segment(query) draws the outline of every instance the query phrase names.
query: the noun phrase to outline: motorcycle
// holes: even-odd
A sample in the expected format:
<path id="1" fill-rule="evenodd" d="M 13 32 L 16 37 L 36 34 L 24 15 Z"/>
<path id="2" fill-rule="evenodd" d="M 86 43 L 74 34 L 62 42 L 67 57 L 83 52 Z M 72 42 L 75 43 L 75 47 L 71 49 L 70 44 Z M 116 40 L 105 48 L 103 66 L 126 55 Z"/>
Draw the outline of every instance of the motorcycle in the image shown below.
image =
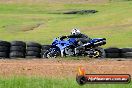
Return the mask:
<path id="1" fill-rule="evenodd" d="M 105 56 L 105 52 L 103 48 L 99 47 L 100 46 L 105 45 L 106 43 L 106 39 L 104 38 L 96 38 L 92 39 L 88 42 L 80 46 L 79 46 L 77 40 L 76 42 L 76 38 L 69 38 L 62 40 L 61 41 L 59 36 L 58 38 L 55 38 L 52 43 L 51 47 L 44 53 L 43 54 L 43 58 L 55 58 L 61 56 L 61 57 L 68 56 L 87 56 L 91 58 L 104 58 Z M 77 47 L 81 47 L 78 52 L 77 49 L 76 51 Z"/>

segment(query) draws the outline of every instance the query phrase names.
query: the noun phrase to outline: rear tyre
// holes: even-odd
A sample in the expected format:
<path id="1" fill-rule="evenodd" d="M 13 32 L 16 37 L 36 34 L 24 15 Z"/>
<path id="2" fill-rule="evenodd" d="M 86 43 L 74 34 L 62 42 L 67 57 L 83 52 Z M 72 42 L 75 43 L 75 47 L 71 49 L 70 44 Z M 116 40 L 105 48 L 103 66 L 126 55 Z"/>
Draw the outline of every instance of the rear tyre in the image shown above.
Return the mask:
<path id="1" fill-rule="evenodd" d="M 94 58 L 105 58 L 106 56 L 104 49 L 100 47 L 96 47 L 95 50 L 94 54 L 95 52 Z"/>

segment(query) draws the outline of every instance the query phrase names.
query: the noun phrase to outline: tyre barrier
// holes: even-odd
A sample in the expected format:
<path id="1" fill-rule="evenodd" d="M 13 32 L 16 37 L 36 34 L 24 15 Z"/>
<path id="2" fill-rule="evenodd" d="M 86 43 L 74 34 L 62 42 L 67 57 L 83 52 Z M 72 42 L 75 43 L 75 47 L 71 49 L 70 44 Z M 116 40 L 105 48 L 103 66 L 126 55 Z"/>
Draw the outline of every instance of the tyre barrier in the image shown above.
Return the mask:
<path id="1" fill-rule="evenodd" d="M 11 44 L 10 51 L 10 55 L 9 53 L 10 58 L 25 58 L 26 48 L 26 43 L 22 41 L 12 41 Z"/>
<path id="2" fill-rule="evenodd" d="M 111 48 L 106 48 L 105 50 L 106 54 L 106 58 L 132 58 L 132 48 L 122 48 L 110 47 Z"/>
<path id="3" fill-rule="evenodd" d="M 122 48 L 121 51 L 121 58 L 132 58 L 132 48 Z"/>
<path id="4" fill-rule="evenodd" d="M 27 45 L 26 54 L 26 58 L 41 58 L 41 44 L 33 42 L 28 42 Z"/>
<path id="5" fill-rule="evenodd" d="M 38 43 L 34 42 L 30 42 L 26 43 L 22 41 L 11 41 L 13 42 L 1 41 L 0 39 L 0 59 L 3 58 L 44 58 L 44 53 L 52 46 L 50 45 L 42 45 Z M 114 47 L 110 47 L 105 49 L 104 49 L 106 54 L 106 58 L 127 58 L 125 59 L 129 58 L 132 58 L 132 48 L 120 48 Z"/>
<path id="6" fill-rule="evenodd" d="M 0 59 L 3 58 L 9 58 L 10 48 L 10 43 L 5 41 L 0 41 Z"/>

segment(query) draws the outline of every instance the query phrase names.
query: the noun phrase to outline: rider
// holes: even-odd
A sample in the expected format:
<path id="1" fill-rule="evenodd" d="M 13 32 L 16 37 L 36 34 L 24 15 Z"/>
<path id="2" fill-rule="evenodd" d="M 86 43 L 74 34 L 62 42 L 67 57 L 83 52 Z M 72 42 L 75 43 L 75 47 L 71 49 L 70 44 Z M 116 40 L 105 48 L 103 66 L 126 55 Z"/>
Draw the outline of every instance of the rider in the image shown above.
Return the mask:
<path id="1" fill-rule="evenodd" d="M 73 30 L 72 28 L 71 35 L 65 36 L 63 36 L 59 39 L 62 40 L 66 38 L 76 38 L 77 44 L 78 42 L 78 47 L 75 48 L 75 54 L 79 53 L 79 50 L 82 48 L 84 48 L 80 46 L 86 43 L 91 40 L 87 35 L 81 33 L 79 29 L 75 28 Z"/>

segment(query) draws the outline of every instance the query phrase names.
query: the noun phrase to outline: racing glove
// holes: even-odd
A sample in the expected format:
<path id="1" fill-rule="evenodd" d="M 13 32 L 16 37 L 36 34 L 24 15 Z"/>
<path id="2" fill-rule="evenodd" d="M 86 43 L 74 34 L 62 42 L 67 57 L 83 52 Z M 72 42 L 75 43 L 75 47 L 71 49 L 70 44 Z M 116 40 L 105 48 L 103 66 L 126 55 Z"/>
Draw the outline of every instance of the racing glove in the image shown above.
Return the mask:
<path id="1" fill-rule="evenodd" d="M 59 39 L 62 40 L 64 39 L 67 38 L 67 36 L 63 36 Z"/>

